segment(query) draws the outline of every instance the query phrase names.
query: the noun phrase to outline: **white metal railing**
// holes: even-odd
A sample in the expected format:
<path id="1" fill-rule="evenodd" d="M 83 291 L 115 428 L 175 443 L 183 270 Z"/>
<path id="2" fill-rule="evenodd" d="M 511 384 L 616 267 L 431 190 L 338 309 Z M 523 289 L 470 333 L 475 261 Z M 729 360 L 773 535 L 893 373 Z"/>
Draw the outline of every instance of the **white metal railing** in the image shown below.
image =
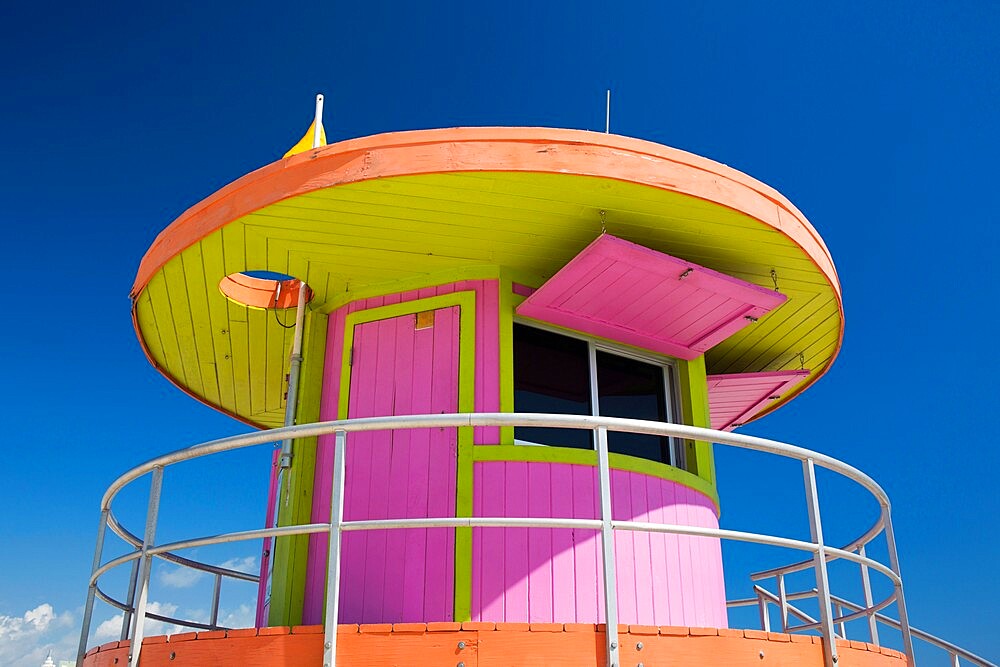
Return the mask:
<path id="1" fill-rule="evenodd" d="M 113 482 L 104 495 L 78 653 L 78 665 L 83 662 L 97 597 L 123 612 L 121 639 L 130 639 L 130 665 L 137 666 L 147 618 L 195 628 L 218 629 L 219 595 L 223 578 L 257 582 L 257 576 L 184 558 L 175 552 L 189 548 L 273 537 L 323 533 L 330 534 L 326 600 L 324 666 L 334 667 L 336 659 L 341 534 L 346 531 L 400 528 L 464 527 L 529 527 L 591 529 L 599 532 L 602 546 L 607 665 L 618 666 L 617 605 L 614 546 L 614 530 L 700 536 L 783 547 L 810 553 L 810 559 L 751 575 L 752 582 L 775 580 L 777 594 L 755 583 L 755 598 L 728 602 L 729 607 L 759 605 L 762 629 L 770 629 L 768 604 L 779 607 L 784 632 L 818 631 L 823 640 L 825 667 L 834 667 L 838 659 L 835 638 L 843 637 L 847 621 L 867 618 L 871 640 L 878 644 L 877 622 L 900 630 L 905 654 L 913 661 L 913 635 L 948 652 L 954 666 L 960 658 L 984 667 L 997 667 L 980 657 L 909 626 L 892 529 L 889 498 L 878 484 L 864 473 L 832 457 L 800 447 L 758 437 L 666 423 L 591 416 L 495 413 L 378 417 L 298 425 L 224 438 L 157 457 L 128 471 Z M 596 431 L 601 515 L 599 519 L 492 517 L 393 519 L 344 522 L 343 517 L 344 478 L 348 433 L 366 431 L 474 426 L 525 426 L 586 429 Z M 732 530 L 612 519 L 607 434 L 610 430 L 704 441 L 801 460 L 811 535 L 810 541 Z M 159 544 L 155 541 L 164 470 L 171 465 L 226 451 L 285 440 L 313 437 L 333 433 L 335 450 L 330 522 L 247 530 Z M 875 523 L 859 537 L 840 549 L 825 543 L 816 486 L 816 466 L 833 471 L 861 485 L 878 503 L 881 511 Z M 147 600 L 152 560 L 160 559 L 214 575 L 212 611 L 209 624 L 149 613 Z M 112 503 L 122 489 L 147 474 L 152 475 L 144 530 L 141 538 L 122 526 L 112 512 Z M 854 562 L 860 567 L 865 599 L 863 606 L 830 594 L 827 562 L 835 560 Z M 127 563 L 131 565 L 128 590 L 123 601 L 109 596 L 98 585 L 103 574 Z M 788 594 L 784 584 L 786 575 L 812 569 L 815 575 L 816 589 Z M 102 563 L 105 537 L 108 528 L 133 548 L 130 552 Z M 894 591 L 880 602 L 872 601 L 871 571 L 886 576 Z M 890 560 L 887 565 L 865 555 L 865 546 L 884 534 Z M 814 619 L 791 602 L 813 597 L 819 606 L 819 619 Z M 895 602 L 899 620 L 878 613 Z M 790 625 L 789 616 L 795 616 L 802 623 Z"/>

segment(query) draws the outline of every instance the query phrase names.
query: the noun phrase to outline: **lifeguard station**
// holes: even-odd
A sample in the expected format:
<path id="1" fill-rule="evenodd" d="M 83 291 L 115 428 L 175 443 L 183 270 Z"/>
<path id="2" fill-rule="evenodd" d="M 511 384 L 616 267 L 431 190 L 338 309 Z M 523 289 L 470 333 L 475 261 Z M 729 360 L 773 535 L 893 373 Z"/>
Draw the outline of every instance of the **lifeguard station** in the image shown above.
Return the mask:
<path id="1" fill-rule="evenodd" d="M 80 656 L 84 665 L 274 664 L 549 665 L 903 665 L 912 648 L 886 496 L 870 477 L 823 454 L 729 431 L 790 402 L 831 368 L 844 329 L 840 286 L 830 253 L 806 217 L 778 192 L 722 164 L 647 141 L 593 132 L 540 128 L 458 128 L 385 134 L 326 145 L 318 115 L 305 140 L 284 158 L 245 176 L 192 207 L 160 234 L 141 262 L 132 292 L 132 315 L 139 341 L 153 367 L 188 395 L 261 430 L 162 456 L 123 474 L 106 494 Z M 281 441 L 274 454 L 266 526 L 166 544 L 156 542 L 157 506 L 165 470 L 192 458 Z M 712 442 L 801 460 L 810 541 L 721 529 Z M 215 575 L 213 622 L 180 621 L 195 632 L 152 638 L 144 633 L 150 567 L 162 558 Z M 857 482 L 880 503 L 881 517 L 848 546 L 824 542 L 815 468 L 826 467 Z M 728 601 L 728 607 L 760 606 L 761 628 L 729 628 L 722 540 L 759 542 L 799 550 L 801 556 L 754 577 L 755 597 Z M 259 577 L 185 559 L 183 549 L 234 540 L 263 542 Z M 258 582 L 256 629 L 221 628 L 217 622 L 219 586 L 230 577 Z M 147 474 L 153 477 L 145 529 L 123 527 L 109 510 L 117 491 Z M 87 650 L 90 615 L 97 597 L 124 611 L 121 640 Z M 827 568 L 829 560 L 849 561 L 865 584 L 863 600 L 852 602 L 831 591 Z M 129 591 L 112 593 L 99 588 L 104 572 L 127 563 L 133 567 Z M 130 544 L 124 556 L 109 560 L 102 555 L 106 527 Z M 785 576 L 813 570 L 815 586 L 803 592 L 785 589 Z M 902 652 L 880 645 L 878 624 L 900 629 Z M 888 544 L 886 563 L 866 556 L 865 546 L 878 538 Z M 860 620 L 868 630 L 861 640 L 844 638 L 846 623 Z M 888 580 L 891 595 L 873 599 L 871 578 Z M 982 660 L 951 646 L 953 659 Z M 802 611 L 808 597 L 819 614 Z"/>

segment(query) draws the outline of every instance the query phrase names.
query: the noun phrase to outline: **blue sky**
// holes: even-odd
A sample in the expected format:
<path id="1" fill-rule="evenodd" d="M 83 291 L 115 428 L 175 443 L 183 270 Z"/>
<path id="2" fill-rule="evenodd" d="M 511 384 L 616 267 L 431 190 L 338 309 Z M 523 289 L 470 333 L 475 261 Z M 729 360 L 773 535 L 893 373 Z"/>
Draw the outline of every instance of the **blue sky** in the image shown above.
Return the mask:
<path id="1" fill-rule="evenodd" d="M 0 175 L 8 302 L 0 329 L 8 461 L 1 489 L 0 663 L 39 665 L 50 644 L 66 659 L 85 594 L 100 495 L 117 474 L 155 454 L 246 429 L 180 394 L 147 365 L 132 332 L 127 294 L 140 258 L 158 232 L 188 207 L 226 183 L 279 157 L 306 130 L 316 91 L 326 92 L 326 130 L 331 141 L 385 131 L 457 125 L 535 125 L 604 129 L 604 89 L 613 88 L 612 131 L 680 147 L 736 167 L 782 191 L 807 215 L 829 244 L 844 286 L 847 327 L 843 351 L 830 374 L 779 413 L 745 428 L 751 433 L 792 441 L 840 457 L 874 475 L 892 497 L 911 618 L 918 625 L 995 659 L 1000 655 L 995 626 L 998 494 L 993 480 L 1000 460 L 988 434 L 997 406 L 995 169 L 998 141 L 1000 7 L 993 3 L 617 3 L 503 3 L 263 3 L 58 3 L 0 8 Z M 725 526 L 779 530 L 787 517 L 802 536 L 795 467 L 769 471 L 753 457 L 721 452 L 718 459 Z M 198 505 L 227 484 L 244 489 L 232 511 L 252 524 L 259 519 L 267 452 L 241 457 L 245 477 L 194 471 L 167 490 L 183 491 L 164 517 L 164 534 L 179 534 L 181 516 L 202 516 Z M 842 514 L 828 529 L 846 539 L 870 509 L 833 485 L 823 503 Z M 161 603 L 173 595 L 189 610 L 201 603 L 166 572 Z M 745 595 L 745 576 L 730 570 L 731 595 Z M 255 556 L 250 548 L 217 554 L 220 561 Z M 226 609 L 240 614 L 236 594 Z"/>

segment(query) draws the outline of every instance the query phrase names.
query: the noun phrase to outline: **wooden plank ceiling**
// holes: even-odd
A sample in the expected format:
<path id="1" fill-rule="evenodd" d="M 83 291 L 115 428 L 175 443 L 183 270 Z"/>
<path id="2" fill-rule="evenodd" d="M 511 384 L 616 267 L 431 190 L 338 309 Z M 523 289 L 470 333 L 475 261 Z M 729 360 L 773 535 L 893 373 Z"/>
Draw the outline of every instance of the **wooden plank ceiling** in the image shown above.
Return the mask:
<path id="1" fill-rule="evenodd" d="M 830 284 L 803 251 L 784 234 L 732 209 L 663 189 L 591 176 L 513 172 L 460 172 L 374 179 L 318 190 L 273 204 L 226 225 L 175 255 L 153 277 L 136 299 L 135 315 L 139 331 L 154 363 L 194 396 L 262 427 L 281 424 L 291 333 L 274 321 L 274 311 L 249 309 L 226 300 L 217 287 L 226 274 L 261 269 L 303 278 L 315 293 L 310 307 L 326 313 L 361 288 L 481 265 L 504 266 L 538 278 L 537 288 L 602 233 L 602 209 L 607 233 L 787 295 L 787 302 L 707 352 L 708 372 L 722 374 L 810 368 L 813 375 L 823 372 L 837 350 L 841 326 L 839 304 Z M 278 311 L 280 317 L 291 318 L 292 312 Z"/>

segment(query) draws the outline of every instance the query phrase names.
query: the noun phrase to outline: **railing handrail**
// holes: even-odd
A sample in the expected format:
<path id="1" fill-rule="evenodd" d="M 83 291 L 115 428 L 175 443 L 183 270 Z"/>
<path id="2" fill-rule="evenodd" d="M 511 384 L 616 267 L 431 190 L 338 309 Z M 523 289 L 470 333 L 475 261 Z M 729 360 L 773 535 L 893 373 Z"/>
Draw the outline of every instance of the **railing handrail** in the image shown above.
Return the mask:
<path id="1" fill-rule="evenodd" d="M 218 439 L 153 458 L 119 476 L 108 488 L 101 501 L 102 518 L 80 649 L 84 651 L 98 578 L 110 568 L 137 559 L 144 564 L 133 572 L 140 583 L 138 605 L 118 602 L 126 612 L 144 610 L 149 567 L 152 558 L 161 558 L 216 574 L 216 600 L 221 577 L 235 577 L 252 581 L 258 577 L 221 567 L 202 564 L 171 553 L 182 548 L 285 535 L 396 527 L 481 526 L 565 527 L 570 525 L 607 531 L 601 538 L 604 544 L 615 529 L 696 535 L 776 545 L 811 552 L 814 559 L 753 575 L 763 579 L 767 573 L 783 574 L 813 565 L 821 570 L 825 587 L 826 561 L 842 558 L 876 570 L 890 579 L 896 590 L 889 600 L 898 602 L 905 645 L 909 652 L 904 602 L 891 531 L 889 498 L 882 488 L 865 473 L 832 457 L 808 449 L 768 439 L 684 425 L 606 417 L 520 413 L 462 413 L 450 415 L 412 415 L 340 420 L 298 425 Z M 872 526 L 843 549 L 828 547 L 818 532 L 819 510 L 814 497 L 809 498 L 814 536 L 808 541 L 731 530 L 611 520 L 609 504 L 603 512 L 605 519 L 551 519 L 495 517 L 382 520 L 346 522 L 332 519 L 330 524 L 310 524 L 228 533 L 158 545 L 154 544 L 158 489 L 154 508 L 152 496 L 145 537 L 141 539 L 119 523 L 112 511 L 112 502 L 126 485 L 148 473 L 154 473 L 154 480 L 161 479 L 164 467 L 217 453 L 289 439 L 341 434 L 346 442 L 346 434 L 366 431 L 475 426 L 528 426 L 593 430 L 598 433 L 598 467 L 608 472 L 606 430 L 674 437 L 711 442 L 800 460 L 806 473 L 808 497 L 810 483 L 815 491 L 814 465 L 818 465 L 858 483 L 873 496 L 880 506 L 879 517 Z M 100 565 L 104 531 L 106 526 L 138 550 Z M 890 548 L 890 566 L 854 552 L 885 531 Z M 835 655 L 830 614 L 823 612 L 825 653 Z M 138 614 L 133 634 L 142 637 L 141 622 L 149 613 Z M 616 646 L 608 635 L 609 651 Z M 609 608 L 609 618 L 618 614 Z M 111 602 L 102 590 L 101 598 Z"/>
<path id="2" fill-rule="evenodd" d="M 329 435 L 340 429 L 347 433 L 367 431 L 430 428 L 467 427 L 503 427 L 526 426 L 591 430 L 601 427 L 616 431 L 672 437 L 708 442 L 779 455 L 803 461 L 810 459 L 820 466 L 839 473 L 867 488 L 883 508 L 890 509 L 888 494 L 873 479 L 860 470 L 833 457 L 805 448 L 765 438 L 679 424 L 621 418 L 533 413 L 457 413 L 449 415 L 435 414 L 356 418 L 294 425 L 217 439 L 178 450 L 150 459 L 121 475 L 109 486 L 102 499 L 101 509 L 110 509 L 112 499 L 124 485 L 156 468 L 216 453 L 288 439 L 295 439 Z"/>
<path id="3" fill-rule="evenodd" d="M 338 430 L 350 432 L 385 430 L 388 424 L 394 429 L 439 428 L 469 426 L 532 426 L 589 430 L 602 426 L 617 431 L 673 437 L 710 442 L 784 456 L 802 461 L 812 459 L 816 464 L 838 473 L 859 484 L 871 493 L 880 504 L 880 516 L 869 529 L 843 547 L 841 551 L 853 551 L 878 535 L 891 508 L 887 494 L 871 477 L 854 467 L 819 452 L 769 439 L 685 425 L 619 418 L 531 413 L 457 413 L 453 415 L 412 415 L 335 420 L 290 426 L 222 438 L 174 451 L 151 459 L 122 474 L 110 485 L 102 498 L 101 509 L 109 512 L 108 526 L 123 539 L 138 547 L 142 541 L 119 524 L 111 509 L 113 499 L 124 486 L 155 469 L 217 453 L 284 440 L 328 435 Z M 751 578 L 766 578 L 774 573 L 807 569 L 809 560 L 753 574 Z"/>

